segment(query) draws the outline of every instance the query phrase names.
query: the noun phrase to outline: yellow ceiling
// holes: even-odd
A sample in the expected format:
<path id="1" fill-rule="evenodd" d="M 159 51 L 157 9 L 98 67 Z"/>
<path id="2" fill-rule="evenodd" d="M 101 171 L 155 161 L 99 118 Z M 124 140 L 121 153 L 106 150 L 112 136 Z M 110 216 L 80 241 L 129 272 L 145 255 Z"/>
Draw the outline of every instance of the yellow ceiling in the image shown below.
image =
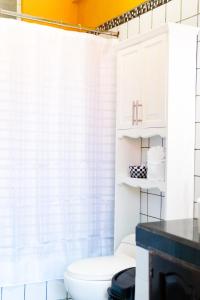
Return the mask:
<path id="1" fill-rule="evenodd" d="M 77 24 L 81 24 L 87 26 L 95 27 L 131 9 L 145 1 L 139 0 L 88 0 L 22 0 L 22 12 L 32 15 L 52 19 L 60 20 L 71 23 Z"/>

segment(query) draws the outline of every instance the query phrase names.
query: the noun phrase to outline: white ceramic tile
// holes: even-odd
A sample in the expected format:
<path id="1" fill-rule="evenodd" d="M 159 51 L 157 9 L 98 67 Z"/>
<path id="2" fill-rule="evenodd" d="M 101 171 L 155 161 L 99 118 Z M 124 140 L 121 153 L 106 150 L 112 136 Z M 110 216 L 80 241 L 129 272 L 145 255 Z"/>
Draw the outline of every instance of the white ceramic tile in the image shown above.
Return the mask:
<path id="1" fill-rule="evenodd" d="M 197 68 L 200 68 L 200 42 L 198 42 L 197 53 Z"/>
<path id="2" fill-rule="evenodd" d="M 198 0 L 182 0 L 182 19 L 191 17 L 192 16 L 197 14 L 198 4 Z"/>
<path id="3" fill-rule="evenodd" d="M 142 164 L 146 164 L 147 160 L 147 153 L 148 149 L 146 148 L 142 148 Z"/>
<path id="4" fill-rule="evenodd" d="M 26 285 L 25 297 L 26 299 L 24 300 L 46 300 L 46 283 L 39 283 L 35 284 L 30 284 Z"/>
<path id="5" fill-rule="evenodd" d="M 148 281 L 149 271 L 149 252 L 147 250 L 140 247 L 136 246 L 136 252 L 137 270 L 137 276 L 146 281 Z"/>
<path id="6" fill-rule="evenodd" d="M 167 2 L 166 16 L 167 22 L 179 22 L 181 17 L 181 0 L 173 0 L 168 3 Z"/>
<path id="7" fill-rule="evenodd" d="M 119 32 L 119 40 L 122 41 L 127 39 L 128 37 L 128 23 L 125 23 L 117 27 L 117 29 Z"/>
<path id="8" fill-rule="evenodd" d="M 196 150 L 195 153 L 195 175 L 196 175 L 200 176 L 200 150 Z"/>
<path id="9" fill-rule="evenodd" d="M 148 147 L 149 145 L 149 143 L 148 138 L 142 138 L 142 147 Z"/>
<path id="10" fill-rule="evenodd" d="M 196 90 L 197 94 L 198 95 L 200 96 L 200 69 L 198 69 L 197 72 L 197 92 Z"/>
<path id="11" fill-rule="evenodd" d="M 147 216 L 141 215 L 141 223 L 147 223 L 148 219 L 147 221 Z"/>
<path id="12" fill-rule="evenodd" d="M 160 218 L 160 214 L 161 202 L 160 196 L 152 195 L 148 195 L 148 215 L 156 218 Z"/>
<path id="13" fill-rule="evenodd" d="M 143 214 L 147 214 L 147 194 L 145 193 L 141 193 L 141 213 Z"/>
<path id="14" fill-rule="evenodd" d="M 166 14 L 166 5 L 163 5 L 153 10 L 152 17 L 152 28 L 156 28 L 164 24 L 165 24 Z"/>
<path id="15" fill-rule="evenodd" d="M 150 193 L 160 196 L 161 194 L 160 190 L 156 188 L 152 189 L 149 189 L 149 193 Z"/>
<path id="16" fill-rule="evenodd" d="M 150 217 L 148 217 L 148 223 L 157 222 L 158 222 L 160 221 L 156 218 Z"/>
<path id="17" fill-rule="evenodd" d="M 16 286 L 18 287 L 13 287 L 3 288 L 2 299 L 3 300 L 24 300 L 24 286 Z"/>
<path id="18" fill-rule="evenodd" d="M 49 281 L 48 284 L 48 295 L 47 300 L 51 300 L 66 299 L 66 291 L 64 286 L 64 282 L 61 280 L 56 280 L 54 281 Z"/>
<path id="19" fill-rule="evenodd" d="M 200 149 L 200 123 L 197 123 L 196 126 L 196 138 L 195 147 L 196 149 Z"/>
<path id="20" fill-rule="evenodd" d="M 196 122 L 200 122 L 200 96 L 199 96 L 197 97 L 196 98 Z"/>
<path id="21" fill-rule="evenodd" d="M 199 197 L 200 199 L 200 177 L 195 177 L 195 199 L 196 201 Z"/>
<path id="22" fill-rule="evenodd" d="M 198 27 L 200 27 L 200 13 L 198 16 Z M 198 41 L 200 41 L 200 31 L 199 29 L 198 37 Z"/>
<path id="23" fill-rule="evenodd" d="M 135 300 L 149 300 L 149 285 L 148 281 L 143 281 L 145 280 L 141 279 L 137 276 L 136 277 L 136 285 L 135 296 Z"/>
<path id="24" fill-rule="evenodd" d="M 197 24 L 198 17 L 196 16 L 189 18 L 182 21 L 181 20 L 181 24 L 193 26 L 195 26 L 196 28 Z"/>
<path id="25" fill-rule="evenodd" d="M 150 147 L 161 146 L 162 146 L 162 138 L 159 136 L 153 136 L 155 137 L 151 137 L 150 140 Z"/>
<path id="26" fill-rule="evenodd" d="M 194 218 L 198 218 L 198 204 L 196 203 L 194 203 Z"/>
<path id="27" fill-rule="evenodd" d="M 144 33 L 150 31 L 152 27 L 152 11 L 150 11 L 146 13 L 141 15 L 140 18 L 140 33 Z"/>
<path id="28" fill-rule="evenodd" d="M 128 38 L 134 37 L 135 36 L 139 34 L 139 25 L 140 27 L 139 23 L 140 21 L 138 16 L 137 18 L 135 18 L 128 22 Z"/>

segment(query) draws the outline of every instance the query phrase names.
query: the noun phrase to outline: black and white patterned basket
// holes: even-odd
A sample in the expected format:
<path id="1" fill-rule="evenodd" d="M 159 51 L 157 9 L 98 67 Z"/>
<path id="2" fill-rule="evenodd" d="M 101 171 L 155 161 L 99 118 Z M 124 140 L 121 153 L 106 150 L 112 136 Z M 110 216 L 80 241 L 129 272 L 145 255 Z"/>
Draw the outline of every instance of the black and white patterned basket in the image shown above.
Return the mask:
<path id="1" fill-rule="evenodd" d="M 130 177 L 135 178 L 147 178 L 147 167 L 144 165 L 140 165 L 142 166 L 129 166 Z"/>

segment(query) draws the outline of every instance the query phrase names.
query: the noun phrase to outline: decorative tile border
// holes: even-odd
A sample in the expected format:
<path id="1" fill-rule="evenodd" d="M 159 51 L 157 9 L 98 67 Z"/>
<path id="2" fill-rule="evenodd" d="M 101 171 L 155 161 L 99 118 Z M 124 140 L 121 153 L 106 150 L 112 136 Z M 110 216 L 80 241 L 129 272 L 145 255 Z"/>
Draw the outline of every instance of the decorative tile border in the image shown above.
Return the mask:
<path id="1" fill-rule="evenodd" d="M 172 0 L 150 0 L 146 2 L 127 12 L 115 18 L 108 21 L 96 28 L 102 31 L 106 31 L 129 21 L 149 11 L 167 3 L 171 1 Z"/>

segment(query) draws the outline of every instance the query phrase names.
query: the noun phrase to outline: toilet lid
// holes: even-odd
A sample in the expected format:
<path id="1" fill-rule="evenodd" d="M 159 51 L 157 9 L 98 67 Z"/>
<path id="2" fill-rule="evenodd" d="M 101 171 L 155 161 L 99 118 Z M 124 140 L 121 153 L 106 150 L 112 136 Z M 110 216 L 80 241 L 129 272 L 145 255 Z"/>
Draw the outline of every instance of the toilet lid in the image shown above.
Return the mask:
<path id="1" fill-rule="evenodd" d="M 124 255 L 120 255 L 122 256 L 112 256 L 92 258 L 81 260 L 70 265 L 65 275 L 74 278 L 82 280 L 88 280 L 93 281 L 100 280 L 98 281 L 105 280 L 111 280 L 114 274 L 115 274 L 122 270 L 127 268 L 134 267 L 135 265 L 135 259 Z"/>

